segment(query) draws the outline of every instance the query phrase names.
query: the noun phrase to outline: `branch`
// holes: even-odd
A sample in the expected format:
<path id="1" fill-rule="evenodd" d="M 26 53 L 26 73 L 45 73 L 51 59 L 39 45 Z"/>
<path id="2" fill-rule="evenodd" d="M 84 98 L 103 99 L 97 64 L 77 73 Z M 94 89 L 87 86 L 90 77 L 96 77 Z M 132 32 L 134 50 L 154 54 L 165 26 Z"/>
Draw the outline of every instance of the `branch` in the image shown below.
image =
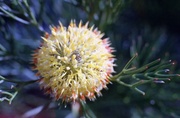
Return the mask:
<path id="1" fill-rule="evenodd" d="M 144 95 L 146 94 L 141 90 L 137 88 L 139 86 L 144 84 L 153 82 L 156 83 L 165 83 L 164 80 L 170 80 L 171 77 L 180 77 L 180 75 L 178 74 L 170 74 L 167 72 L 171 71 L 167 68 L 171 68 L 174 64 L 173 62 L 169 61 L 165 62 L 161 62 L 161 60 L 159 59 L 156 60 L 143 66 L 138 68 L 134 67 L 131 67 L 132 64 L 134 60 L 137 56 L 137 54 L 135 54 L 128 62 L 124 67 L 121 72 L 120 72 L 116 75 L 110 78 L 111 81 L 115 81 L 120 84 L 135 90 L 136 91 Z M 125 83 L 123 80 L 128 78 L 132 78 L 131 79 L 129 83 Z"/>

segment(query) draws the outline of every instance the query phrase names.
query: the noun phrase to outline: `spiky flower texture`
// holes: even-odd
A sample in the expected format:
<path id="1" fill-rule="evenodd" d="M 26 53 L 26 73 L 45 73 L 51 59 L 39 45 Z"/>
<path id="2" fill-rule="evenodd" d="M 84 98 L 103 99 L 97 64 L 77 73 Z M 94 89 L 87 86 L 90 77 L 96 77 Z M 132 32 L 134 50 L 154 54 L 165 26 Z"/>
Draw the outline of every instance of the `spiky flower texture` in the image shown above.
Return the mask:
<path id="1" fill-rule="evenodd" d="M 71 21 L 68 28 L 64 27 L 60 22 L 58 27 L 51 27 L 51 34 L 46 33 L 42 39 L 44 40 L 41 46 L 33 55 L 33 62 L 35 66 L 34 69 L 38 71 L 37 74 L 41 76 L 40 83 L 41 88 L 45 90 L 45 92 L 49 94 L 57 100 L 61 99 L 66 102 L 70 102 L 80 100 L 84 100 L 84 102 L 87 97 L 90 100 L 95 100 L 96 96 L 100 96 L 102 92 L 100 92 L 103 88 L 107 88 L 106 84 L 110 83 L 109 78 L 114 71 L 113 67 L 115 58 L 111 53 L 114 51 L 109 42 L 107 38 L 102 39 L 103 35 L 100 31 L 91 27 L 89 28 L 87 23 L 83 26 L 81 21 L 77 27 L 75 21 Z"/>

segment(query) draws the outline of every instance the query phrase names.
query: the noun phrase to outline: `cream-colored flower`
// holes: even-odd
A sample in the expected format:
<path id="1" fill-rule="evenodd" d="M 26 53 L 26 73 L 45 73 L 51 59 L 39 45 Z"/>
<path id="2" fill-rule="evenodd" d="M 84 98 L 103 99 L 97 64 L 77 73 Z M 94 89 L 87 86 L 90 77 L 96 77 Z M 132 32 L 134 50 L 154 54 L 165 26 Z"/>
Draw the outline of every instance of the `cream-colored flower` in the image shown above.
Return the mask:
<path id="1" fill-rule="evenodd" d="M 88 22 L 84 25 L 80 22 L 77 27 L 75 21 L 71 21 L 70 25 L 66 29 L 60 22 L 60 25 L 56 27 L 51 27 L 51 34 L 46 33 L 44 37 L 41 37 L 44 41 L 39 49 L 34 53 L 33 60 L 35 67 L 34 69 L 38 71 L 38 75 L 42 77 L 39 82 L 41 87 L 49 94 L 53 96 L 57 100 L 62 99 L 63 101 L 68 102 L 79 100 L 84 100 L 87 98 L 90 100 L 95 100 L 97 94 L 99 97 L 101 94 L 101 90 L 108 87 L 106 85 L 110 82 L 109 78 L 114 71 L 113 66 L 116 64 L 113 64 L 114 60 L 114 56 L 111 54 L 114 50 L 110 46 L 108 39 L 102 39 L 103 35 L 98 29 L 88 28 Z"/>

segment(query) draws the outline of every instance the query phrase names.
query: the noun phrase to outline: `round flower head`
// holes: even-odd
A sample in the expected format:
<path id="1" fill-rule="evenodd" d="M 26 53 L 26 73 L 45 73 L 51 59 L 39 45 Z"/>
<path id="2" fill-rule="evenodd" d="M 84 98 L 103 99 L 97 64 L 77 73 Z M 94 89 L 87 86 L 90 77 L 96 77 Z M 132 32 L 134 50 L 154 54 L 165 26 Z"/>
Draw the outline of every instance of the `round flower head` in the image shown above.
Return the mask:
<path id="1" fill-rule="evenodd" d="M 49 94 L 57 100 L 61 99 L 66 102 L 70 102 L 80 100 L 84 100 L 87 98 L 90 100 L 95 100 L 97 94 L 99 97 L 102 93 L 100 92 L 103 88 L 107 88 L 106 84 L 110 83 L 109 78 L 114 71 L 113 68 L 114 56 L 111 54 L 114 50 L 110 46 L 108 39 L 102 39 L 103 35 L 98 29 L 88 28 L 88 22 L 84 25 L 80 22 L 77 27 L 75 21 L 71 21 L 70 25 L 66 29 L 60 22 L 60 25 L 56 27 L 51 27 L 51 34 L 46 33 L 44 37 L 41 37 L 44 41 L 39 49 L 35 53 L 33 57 L 33 62 L 35 66 L 34 69 L 38 71 L 38 75 L 42 77 L 39 82 L 41 87 Z"/>

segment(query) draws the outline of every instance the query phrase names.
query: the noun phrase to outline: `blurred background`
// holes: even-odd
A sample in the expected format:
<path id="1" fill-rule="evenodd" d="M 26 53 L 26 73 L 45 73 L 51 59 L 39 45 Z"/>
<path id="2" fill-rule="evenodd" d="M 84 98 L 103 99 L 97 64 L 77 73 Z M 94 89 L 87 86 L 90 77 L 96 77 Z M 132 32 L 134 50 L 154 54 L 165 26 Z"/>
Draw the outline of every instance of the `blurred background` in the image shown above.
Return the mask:
<path id="1" fill-rule="evenodd" d="M 81 19 L 84 23 L 89 21 L 90 26 L 94 24 L 100 30 L 105 33 L 105 37 L 109 37 L 113 47 L 115 48 L 116 52 L 114 53 L 117 59 L 115 63 L 119 66 L 115 67 L 116 72 L 119 72 L 132 56 L 136 53 L 138 53 L 138 57 L 133 63 L 136 67 L 140 67 L 156 59 L 160 58 L 163 60 L 172 60 L 176 63 L 174 67 L 170 68 L 172 73 L 180 73 L 180 0 L 175 0 L 171 1 L 167 0 L 86 0 L 36 0 L 32 1 L 28 0 L 0 0 L 0 75 L 5 78 L 11 80 L 30 81 L 39 79 L 31 68 L 33 65 L 31 64 L 32 54 L 34 50 L 38 48 L 42 39 L 40 38 L 45 32 L 50 32 L 49 25 L 58 25 L 59 20 L 67 27 L 71 19 L 75 19 L 78 23 Z M 165 84 L 151 83 L 140 86 L 141 90 L 145 91 L 146 95 L 144 96 L 133 90 L 120 84 L 114 83 L 108 86 L 109 90 L 103 90 L 102 92 L 103 96 L 98 98 L 93 102 L 88 101 L 86 102 L 89 108 L 97 118 L 180 118 L 180 79 L 176 78 L 172 78 L 171 81 L 165 81 Z M 67 104 L 66 108 L 58 102 L 53 101 L 48 95 L 44 95 L 43 91 L 41 91 L 37 83 L 33 83 L 23 87 L 10 104 L 6 101 L 0 102 L 0 118 L 66 118 L 70 118 L 71 108 L 69 104 Z M 0 82 L 0 90 L 6 90 L 13 93 L 12 87 L 17 85 L 10 82 Z M 0 93 L 0 99 L 4 95 Z"/>

